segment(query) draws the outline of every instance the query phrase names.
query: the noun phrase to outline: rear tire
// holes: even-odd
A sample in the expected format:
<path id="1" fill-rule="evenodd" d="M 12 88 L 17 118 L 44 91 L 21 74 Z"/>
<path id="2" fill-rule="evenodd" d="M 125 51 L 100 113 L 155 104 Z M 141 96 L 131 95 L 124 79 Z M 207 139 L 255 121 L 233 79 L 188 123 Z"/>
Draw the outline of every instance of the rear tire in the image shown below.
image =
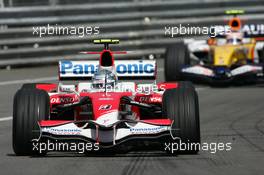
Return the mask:
<path id="1" fill-rule="evenodd" d="M 188 49 L 186 45 L 182 42 L 181 42 L 174 45 L 168 47 L 166 51 L 165 58 L 165 77 L 166 81 L 177 81 L 184 80 L 184 78 L 181 71 L 183 66 L 185 65 L 189 65 L 190 63 L 190 57 Z"/>
<path id="2" fill-rule="evenodd" d="M 263 47 L 259 60 L 260 63 L 264 64 L 264 47 Z"/>
<path id="3" fill-rule="evenodd" d="M 163 116 L 166 116 L 173 121 L 171 133 L 172 137 L 172 141 L 174 137 L 181 138 L 176 140 L 184 144 L 191 144 L 195 145 L 191 147 L 191 149 L 182 150 L 178 150 L 177 153 L 181 153 L 194 154 L 198 153 L 200 145 L 200 132 L 199 115 L 199 111 L 198 96 L 191 82 L 179 82 L 179 87 L 176 89 L 170 89 L 166 90 L 163 96 Z"/>
<path id="4" fill-rule="evenodd" d="M 37 151 L 33 151 L 32 139 L 38 139 L 40 134 L 38 123 L 38 121 L 43 120 L 48 120 L 50 108 L 50 99 L 48 93 L 45 91 L 37 89 L 33 89 L 22 89 L 18 90 L 14 97 L 13 112 L 13 149 L 16 155 L 37 155 L 38 153 Z"/>

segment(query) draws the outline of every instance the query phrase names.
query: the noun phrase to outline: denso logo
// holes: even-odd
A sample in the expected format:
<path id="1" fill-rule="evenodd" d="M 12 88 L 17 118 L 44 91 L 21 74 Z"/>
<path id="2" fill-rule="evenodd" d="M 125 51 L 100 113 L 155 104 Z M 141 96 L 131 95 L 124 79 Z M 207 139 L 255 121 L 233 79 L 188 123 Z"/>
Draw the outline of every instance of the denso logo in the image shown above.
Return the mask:
<path id="1" fill-rule="evenodd" d="M 64 104 L 68 103 L 72 103 L 76 101 L 76 98 L 70 97 L 54 97 L 50 99 L 50 103 L 55 104 L 62 104 L 60 103 Z"/>
<path id="2" fill-rule="evenodd" d="M 80 62 L 82 61 L 61 61 L 60 64 L 60 71 L 61 75 L 71 74 L 78 75 L 89 74 L 93 74 L 97 71 L 98 67 L 98 63 L 94 61 Z M 116 66 L 116 70 L 117 74 L 121 75 L 124 74 L 139 74 L 137 75 L 144 74 L 153 74 L 155 71 L 155 64 L 148 63 L 144 63 L 144 61 L 130 61 L 126 62 L 122 61 L 115 61 L 117 62 L 115 66 Z"/>

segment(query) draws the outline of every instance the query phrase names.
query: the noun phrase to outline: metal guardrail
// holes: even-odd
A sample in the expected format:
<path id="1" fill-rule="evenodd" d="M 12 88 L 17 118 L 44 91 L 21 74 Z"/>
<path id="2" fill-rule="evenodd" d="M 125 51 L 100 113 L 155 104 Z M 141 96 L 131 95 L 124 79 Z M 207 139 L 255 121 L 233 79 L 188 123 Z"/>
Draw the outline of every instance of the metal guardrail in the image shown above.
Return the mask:
<path id="1" fill-rule="evenodd" d="M 24 48 L 20 48 L 4 50 L 0 51 L 0 56 L 6 56 L 6 58 L 10 58 L 15 57 L 18 55 L 22 56 L 26 56 L 31 55 L 35 53 L 39 55 L 46 55 L 50 54 L 52 55 L 56 55 L 56 53 L 63 55 L 87 49 L 96 49 L 99 47 L 95 45 L 89 45 L 89 40 L 86 38 L 80 38 L 76 37 L 73 39 L 68 36 L 64 36 L 60 37 L 53 38 L 55 37 L 43 38 L 30 38 L 27 40 L 23 39 L 11 40 L 4 40 L 0 41 L 8 45 L 18 45 L 27 44 L 28 47 Z M 160 39 L 170 40 L 174 40 L 168 36 L 165 36 L 164 29 L 163 25 L 177 25 L 184 22 L 183 20 L 169 20 L 165 21 L 157 21 L 153 24 L 150 24 L 154 26 L 147 26 L 153 28 L 158 28 L 158 29 L 138 31 L 134 31 L 134 33 L 130 32 L 119 32 L 109 33 L 104 35 L 90 37 L 89 39 L 104 38 L 117 38 L 121 39 L 121 43 L 126 42 L 132 41 L 136 39 L 140 40 L 141 39 L 147 39 L 154 40 L 158 46 L 162 45 L 166 45 L 166 43 L 162 43 Z M 205 26 L 211 24 L 212 22 L 216 23 L 221 24 L 224 18 L 225 17 L 217 17 L 213 18 L 209 16 L 208 18 L 199 20 L 194 20 L 195 23 L 191 23 L 190 19 L 188 24 L 192 24 L 195 26 Z M 264 16 L 262 15 L 255 15 L 251 16 L 247 16 L 248 19 L 252 19 L 251 21 L 261 18 L 257 21 L 261 22 L 261 20 Z M 130 44 L 125 48 L 121 45 L 118 47 L 125 49 L 133 49 L 137 48 L 137 45 Z M 33 48 L 31 47 L 37 42 L 41 47 Z M 185 37 L 189 37 L 191 36 L 180 35 L 175 38 Z M 126 24 L 130 27 L 132 26 L 131 24 Z M 147 47 L 147 45 L 144 46 Z M 65 54 L 62 53 L 65 52 Z"/>
<path id="2" fill-rule="evenodd" d="M 82 14 L 78 15 L 58 16 L 36 17 L 27 17 L 13 18 L 15 17 L 10 18 L 0 19 L 0 25 L 8 25 L 9 27 L 16 26 L 31 26 L 35 25 L 56 24 L 71 24 L 86 23 L 87 21 L 92 22 L 96 22 L 100 21 L 101 22 L 112 21 L 116 22 L 117 21 L 122 21 L 142 19 L 146 17 L 151 18 L 165 19 L 168 18 L 180 18 L 197 16 L 199 17 L 216 16 L 223 15 L 223 12 L 228 8 L 224 7 L 215 7 L 213 8 L 200 10 L 194 9 L 187 9 L 182 10 L 180 9 L 176 11 L 175 10 L 157 11 L 128 12 L 124 13 L 116 13 L 116 12 L 108 14 L 90 14 L 84 15 Z M 239 9 L 246 10 L 250 14 L 259 14 L 264 13 L 264 4 L 257 6 L 251 6 L 243 7 L 245 6 L 236 7 Z"/>
<path id="3" fill-rule="evenodd" d="M 224 10 L 235 8 L 243 9 L 247 12 L 244 18 L 257 23 L 263 21 L 264 17 L 264 1 L 258 0 L 238 0 L 232 1 L 218 0 L 198 1 L 200 0 L 178 1 L 164 0 L 162 1 L 148 1 L 111 3 L 89 4 L 65 5 L 59 5 L 52 7 L 43 6 L 33 7 L 27 7 L 5 8 L 0 10 L 0 24 L 9 27 L 0 29 L 0 67 L 11 65 L 12 66 L 32 65 L 55 63 L 60 59 L 64 58 L 81 59 L 90 59 L 94 56 L 83 55 L 79 55 L 78 52 L 84 50 L 99 49 L 98 47 L 87 43 L 91 40 L 97 38 L 117 38 L 121 39 L 121 44 L 115 49 L 124 50 L 136 50 L 137 54 L 130 54 L 120 57 L 120 59 L 125 58 L 142 57 L 151 54 L 162 55 L 166 46 L 178 42 L 183 36 L 178 36 L 175 38 L 171 38 L 164 36 L 164 26 L 176 26 L 180 24 L 199 26 L 208 26 L 215 23 L 222 24 L 226 18 L 223 14 Z M 60 24 L 67 26 L 94 26 L 98 25 L 101 29 L 100 35 L 95 35 L 83 38 L 64 35 L 58 36 L 47 36 L 40 38 L 34 35 L 32 27 L 38 25 L 45 25 L 49 23 L 50 25 Z"/>
<path id="4" fill-rule="evenodd" d="M 118 21 L 134 20 L 141 19 L 145 18 L 145 17 L 162 19 L 167 18 L 180 18 L 196 16 L 202 17 L 213 16 L 223 15 L 223 12 L 228 8 L 222 7 L 215 8 L 199 10 L 180 10 L 155 11 L 122 13 L 98 14 L 77 15 L 63 16 L 36 17 L 32 18 L 33 17 L 13 18 L 15 17 L 10 18 L 0 19 L 0 25 L 2 24 L 10 26 L 25 26 L 40 25 L 44 25 L 48 23 L 51 24 L 72 24 L 85 23 L 88 19 L 90 23 L 91 22 L 105 22 L 110 20 L 115 22 Z M 236 8 L 246 10 L 250 14 L 264 14 L 264 4 L 259 6 L 250 6 L 246 7 L 242 6 Z"/>

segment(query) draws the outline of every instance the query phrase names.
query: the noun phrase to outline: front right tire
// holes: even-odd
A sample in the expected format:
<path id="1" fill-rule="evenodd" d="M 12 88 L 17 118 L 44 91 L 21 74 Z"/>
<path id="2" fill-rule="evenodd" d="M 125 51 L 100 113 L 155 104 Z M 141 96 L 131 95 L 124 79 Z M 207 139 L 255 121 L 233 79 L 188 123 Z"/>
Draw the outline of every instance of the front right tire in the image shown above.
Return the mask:
<path id="1" fill-rule="evenodd" d="M 163 116 L 166 116 L 173 121 L 171 128 L 172 142 L 175 138 L 183 144 L 192 144 L 191 149 L 182 150 L 178 150 L 178 153 L 196 154 L 199 150 L 200 138 L 200 132 L 199 111 L 198 96 L 191 82 L 178 82 L 179 87 L 175 89 L 169 89 L 164 92 L 163 97 L 163 102 L 162 106 L 163 110 Z"/>

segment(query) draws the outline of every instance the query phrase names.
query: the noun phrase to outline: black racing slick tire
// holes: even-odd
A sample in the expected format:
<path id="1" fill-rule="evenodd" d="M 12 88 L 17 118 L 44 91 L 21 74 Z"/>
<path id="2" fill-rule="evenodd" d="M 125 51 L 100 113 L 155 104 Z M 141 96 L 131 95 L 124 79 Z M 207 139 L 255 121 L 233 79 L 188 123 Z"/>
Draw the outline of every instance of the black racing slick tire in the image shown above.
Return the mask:
<path id="1" fill-rule="evenodd" d="M 262 51 L 260 55 L 259 62 L 259 63 L 264 64 L 264 48 L 263 46 Z"/>
<path id="2" fill-rule="evenodd" d="M 37 84 L 35 83 L 26 83 L 22 85 L 21 89 L 35 89 Z"/>
<path id="3" fill-rule="evenodd" d="M 178 147 L 177 153 L 181 153 L 194 154 L 198 153 L 200 146 L 200 130 L 199 111 L 198 96 L 191 82 L 179 82 L 179 87 L 175 89 L 169 89 L 164 92 L 163 99 L 163 116 L 166 116 L 173 121 L 171 128 L 171 133 L 172 141 L 176 141 L 179 146 Z M 185 144 L 185 149 L 181 150 L 180 147 L 183 144 Z"/>
<path id="4" fill-rule="evenodd" d="M 184 80 L 184 78 L 182 74 L 182 67 L 185 65 L 189 65 L 190 63 L 190 55 L 187 46 L 182 42 L 169 46 L 166 50 L 165 57 L 165 77 L 166 81 L 177 81 Z"/>
<path id="5" fill-rule="evenodd" d="M 14 99 L 13 108 L 13 138 L 12 136 L 13 144 L 13 149 L 16 155 L 38 155 L 38 151 L 34 150 L 33 149 L 32 139 L 38 139 L 40 135 L 38 121 L 43 120 L 48 120 L 49 116 L 50 106 L 50 99 L 48 94 L 46 91 L 37 89 L 21 89 L 16 92 Z"/>

